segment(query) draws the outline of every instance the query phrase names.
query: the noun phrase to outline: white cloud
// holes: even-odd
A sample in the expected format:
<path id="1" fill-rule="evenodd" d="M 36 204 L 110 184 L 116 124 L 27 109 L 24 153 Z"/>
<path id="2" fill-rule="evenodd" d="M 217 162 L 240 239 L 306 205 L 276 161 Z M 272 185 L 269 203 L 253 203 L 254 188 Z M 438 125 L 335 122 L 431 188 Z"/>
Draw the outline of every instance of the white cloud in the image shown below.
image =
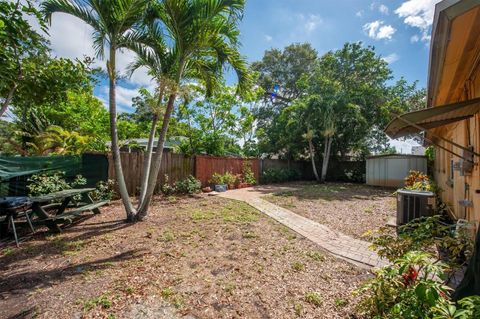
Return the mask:
<path id="1" fill-rule="evenodd" d="M 377 20 L 375 21 L 371 22 L 364 25 L 363 28 L 364 32 L 371 38 L 377 40 L 385 39 L 390 40 L 395 32 L 397 30 L 390 25 L 385 25 L 383 21 Z"/>
<path id="2" fill-rule="evenodd" d="M 415 43 L 419 41 L 420 41 L 420 36 L 418 35 L 414 35 L 410 38 L 410 42 L 413 43 Z"/>
<path id="3" fill-rule="evenodd" d="M 395 53 L 391 53 L 393 54 L 390 54 L 382 58 L 384 61 L 390 64 L 395 62 L 399 60 L 400 58 L 401 57 L 397 54 Z"/>
<path id="4" fill-rule="evenodd" d="M 380 4 L 378 8 L 379 12 L 383 14 L 388 15 L 389 13 L 389 9 L 386 5 L 382 4 Z"/>
<path id="5" fill-rule="evenodd" d="M 132 99 L 138 95 L 138 88 L 127 88 L 121 85 L 117 85 L 116 90 L 116 97 L 117 107 L 119 112 L 131 112 L 134 110 L 132 106 Z M 101 94 L 99 98 L 104 104 L 108 109 L 108 101 L 109 87 L 107 86 L 103 86 Z"/>
<path id="6" fill-rule="evenodd" d="M 323 23 L 323 22 L 322 18 L 318 15 L 312 14 L 307 15 L 301 14 L 296 15 L 302 24 L 305 32 L 310 33 L 314 31 L 319 25 Z"/>
<path id="7" fill-rule="evenodd" d="M 273 37 L 267 34 L 265 35 L 264 36 L 264 37 L 266 41 L 267 42 L 271 42 L 273 39 Z"/>
<path id="8" fill-rule="evenodd" d="M 364 13 L 364 10 L 361 10 L 355 13 L 357 14 L 354 14 L 358 17 L 362 17 Z"/>
<path id="9" fill-rule="evenodd" d="M 432 26 L 436 2 L 437 4 L 441 0 L 407 0 L 402 3 L 395 11 L 395 12 L 399 17 L 404 19 L 404 23 L 412 27 L 420 29 L 421 35 L 414 38 L 417 41 L 412 41 L 413 36 L 411 39 L 412 42 L 417 42 L 420 40 L 426 42 L 430 41 L 429 31 L 431 24 Z"/>

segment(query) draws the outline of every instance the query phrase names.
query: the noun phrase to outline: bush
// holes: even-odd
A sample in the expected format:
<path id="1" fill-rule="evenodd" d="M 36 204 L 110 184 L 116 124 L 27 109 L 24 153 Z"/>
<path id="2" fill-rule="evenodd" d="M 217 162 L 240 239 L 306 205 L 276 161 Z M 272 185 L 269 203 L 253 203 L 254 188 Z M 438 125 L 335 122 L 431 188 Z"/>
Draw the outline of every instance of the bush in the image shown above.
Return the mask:
<path id="1" fill-rule="evenodd" d="M 165 181 L 160 190 L 161 190 L 162 193 L 167 196 L 176 193 L 176 190 L 175 185 L 171 185 L 169 182 L 169 177 L 166 173 L 164 176 Z"/>
<path id="2" fill-rule="evenodd" d="M 210 177 L 209 183 L 216 185 L 220 185 L 225 184 L 224 177 L 224 175 L 218 173 L 214 173 L 211 178 Z"/>
<path id="3" fill-rule="evenodd" d="M 223 180 L 225 184 L 230 185 L 231 185 L 235 184 L 236 178 L 236 177 L 233 173 L 229 172 L 226 172 L 223 176 Z"/>
<path id="4" fill-rule="evenodd" d="M 368 281 L 360 288 L 355 292 L 361 296 L 361 300 L 358 306 L 359 311 L 370 318 L 432 318 L 435 305 L 436 307 L 448 301 L 447 293 L 451 289 L 439 281 L 438 278 L 442 278 L 447 266 L 441 263 L 434 263 L 430 254 L 423 252 L 409 252 L 396 260 L 392 266 L 388 266 L 376 271 L 374 278 Z"/>
<path id="5" fill-rule="evenodd" d="M 59 171 L 54 172 L 50 172 L 37 174 L 32 175 L 27 181 L 28 183 L 27 187 L 29 192 L 29 196 L 38 196 L 60 191 L 76 187 L 86 185 L 86 179 L 80 175 L 77 175 L 73 181 L 69 184 L 65 179 L 65 172 Z"/>
<path id="6" fill-rule="evenodd" d="M 289 181 L 298 180 L 301 178 L 301 174 L 302 173 L 297 170 L 293 169 L 279 169 L 271 168 L 264 171 L 261 178 L 263 183 L 277 183 Z"/>
<path id="7" fill-rule="evenodd" d="M 253 185 L 255 185 L 257 182 L 255 178 L 254 174 L 252 170 L 251 163 L 248 161 L 244 161 L 242 165 L 242 171 L 243 181 L 246 183 Z"/>
<path id="8" fill-rule="evenodd" d="M 170 184 L 168 175 L 165 175 L 165 182 L 161 188 L 162 193 L 167 196 L 174 194 L 193 194 L 199 192 L 201 189 L 201 182 L 197 179 L 191 175 L 183 180 L 175 182 L 173 185 Z"/>
<path id="9" fill-rule="evenodd" d="M 96 186 L 96 189 L 91 194 L 93 200 L 96 201 L 108 201 L 112 200 L 115 194 L 115 181 L 111 179 L 110 179 L 106 181 L 99 181 Z"/>
<path id="10" fill-rule="evenodd" d="M 200 180 L 197 179 L 191 175 L 185 179 L 175 183 L 175 186 L 177 193 L 184 194 L 191 194 L 198 193 L 201 189 L 201 184 Z"/>
<path id="11" fill-rule="evenodd" d="M 443 217 L 439 215 L 429 217 L 423 217 L 416 219 L 405 225 L 400 226 L 398 236 L 392 234 L 388 227 L 384 227 L 375 232 L 369 232 L 366 235 L 372 243 L 371 248 L 376 250 L 379 255 L 391 261 L 393 261 L 411 251 L 433 251 L 432 248 L 436 247 L 446 252 L 449 256 L 443 256 L 437 255 L 437 259 L 444 258 L 453 267 L 461 266 L 465 260 L 467 260 L 473 251 L 473 242 L 469 236 L 465 228 L 455 231 L 455 225 L 450 225 L 444 222 Z"/>
<path id="12" fill-rule="evenodd" d="M 400 227 L 398 236 L 394 235 L 385 228 L 373 235 L 367 235 L 373 243 L 371 247 L 376 250 L 379 255 L 388 259 L 394 265 L 385 267 L 377 271 L 374 278 L 366 282 L 356 293 L 362 297 L 358 309 L 370 318 L 474 318 L 480 309 L 480 297 L 474 297 L 460 301 L 458 307 L 450 301 L 447 275 L 453 273 L 457 269 L 462 266 L 472 253 L 473 243 L 465 230 L 455 230 L 455 225 L 448 225 L 441 216 L 437 216 L 420 218 Z M 446 252 L 448 256 L 443 256 L 435 251 L 435 247 Z"/>

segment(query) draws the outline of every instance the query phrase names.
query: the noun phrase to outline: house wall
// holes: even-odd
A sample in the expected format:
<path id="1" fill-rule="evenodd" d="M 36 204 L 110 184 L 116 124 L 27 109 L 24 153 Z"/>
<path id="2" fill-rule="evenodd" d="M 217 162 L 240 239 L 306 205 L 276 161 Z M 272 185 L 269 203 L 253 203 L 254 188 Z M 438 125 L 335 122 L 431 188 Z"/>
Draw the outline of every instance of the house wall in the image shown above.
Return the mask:
<path id="1" fill-rule="evenodd" d="M 470 176 L 461 176 L 459 171 L 452 171 L 452 163 L 459 162 L 459 158 L 445 151 L 438 147 L 435 147 L 435 154 L 436 158 L 435 162 L 434 171 L 435 179 L 439 187 L 443 190 L 441 194 L 442 199 L 448 206 L 455 217 L 469 220 L 478 224 L 480 220 L 480 166 L 479 168 L 480 159 L 477 157 L 473 158 L 476 163 Z M 436 134 L 464 146 L 472 145 L 477 153 L 480 153 L 480 116 L 477 114 L 470 119 L 450 124 L 432 131 Z M 478 68 L 469 80 L 463 82 L 464 92 L 454 100 L 446 101 L 448 103 L 480 97 L 480 74 Z M 458 154 L 462 154 L 463 150 L 450 144 L 435 138 L 431 136 L 438 144 Z M 458 202 L 465 199 L 473 201 L 473 205 L 470 207 L 461 206 Z"/>
<path id="2" fill-rule="evenodd" d="M 473 98 L 480 97 L 480 36 L 480 5 L 476 5 L 469 10 L 448 21 L 450 25 L 446 42 L 441 44 L 436 43 L 437 48 L 445 48 L 444 55 L 439 55 L 431 52 L 431 71 L 438 71 L 439 76 L 437 85 L 429 78 L 429 89 L 432 107 L 468 100 Z M 470 176 L 461 176 L 459 171 L 452 170 L 452 164 L 459 161 L 459 157 L 452 155 L 438 147 L 434 147 L 436 156 L 434 170 L 435 179 L 438 185 L 442 189 L 441 198 L 448 206 L 453 216 L 478 223 L 480 219 L 480 169 L 478 164 L 474 166 Z M 475 152 L 480 153 L 480 116 L 477 114 L 472 118 L 431 130 L 431 132 L 464 146 L 473 146 Z M 440 145 L 458 154 L 462 154 L 463 150 L 434 137 L 434 135 L 429 133 L 428 137 Z M 458 203 L 464 199 L 473 201 L 472 207 L 464 207 Z M 474 156 L 474 161 L 480 164 L 480 158 Z"/>

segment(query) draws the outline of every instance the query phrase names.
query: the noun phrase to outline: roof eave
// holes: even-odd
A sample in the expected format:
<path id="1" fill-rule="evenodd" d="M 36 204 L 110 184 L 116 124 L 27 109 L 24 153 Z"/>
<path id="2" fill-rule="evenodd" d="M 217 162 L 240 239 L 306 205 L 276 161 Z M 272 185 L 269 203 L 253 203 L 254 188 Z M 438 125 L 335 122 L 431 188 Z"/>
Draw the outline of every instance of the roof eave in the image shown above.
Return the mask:
<path id="1" fill-rule="evenodd" d="M 455 18 L 478 5 L 478 0 L 444 0 L 436 4 L 434 19 L 432 29 L 432 34 L 430 44 L 430 55 L 428 73 L 427 106 L 428 107 L 432 107 L 433 98 L 437 91 L 443 70 L 443 66 L 448 43 L 450 39 L 450 35 L 451 21 Z"/>

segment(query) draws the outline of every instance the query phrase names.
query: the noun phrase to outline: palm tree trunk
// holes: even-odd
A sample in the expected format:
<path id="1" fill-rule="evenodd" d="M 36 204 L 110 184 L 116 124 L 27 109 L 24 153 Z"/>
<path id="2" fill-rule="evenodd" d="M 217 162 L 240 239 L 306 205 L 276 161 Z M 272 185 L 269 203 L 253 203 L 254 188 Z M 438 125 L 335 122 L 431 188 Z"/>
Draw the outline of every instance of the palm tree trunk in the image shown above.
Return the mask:
<path id="1" fill-rule="evenodd" d="M 177 94 L 171 94 L 168 101 L 166 110 L 164 116 L 162 125 L 162 129 L 158 140 L 157 147 L 154 158 L 151 164 L 150 174 L 148 180 L 146 194 L 143 201 L 139 205 L 138 212 L 136 218 L 137 220 L 141 220 L 147 216 L 148 210 L 156 185 L 162 161 L 162 156 L 170 119 L 174 106 L 174 102 Z"/>
<path id="2" fill-rule="evenodd" d="M 147 149 L 144 160 L 143 167 L 143 173 L 141 182 L 141 186 L 139 200 L 139 204 L 144 201 L 147 189 L 147 184 L 150 174 L 150 170 L 152 158 L 154 139 L 158 121 L 158 115 L 154 114 L 152 121 L 152 126 L 150 131 Z"/>
<path id="3" fill-rule="evenodd" d="M 107 65 L 109 76 L 109 113 L 110 119 L 111 141 L 111 146 L 116 180 L 121 198 L 127 215 L 127 220 L 131 220 L 135 213 L 131 203 L 125 181 L 121 163 L 120 151 L 118 141 L 117 121 L 116 102 L 116 51 L 115 47 L 111 43 L 109 58 Z"/>
<path id="4" fill-rule="evenodd" d="M 312 139 L 308 139 L 310 156 L 312 165 L 313 172 L 316 180 L 319 181 L 321 181 L 320 180 L 316 167 L 315 160 L 314 156 L 315 158 L 314 148 L 313 144 Z"/>
<path id="5" fill-rule="evenodd" d="M 322 169 L 320 182 L 325 184 L 327 172 L 330 154 L 331 146 L 333 139 L 333 137 L 331 136 L 325 136 L 325 143 L 323 159 L 322 165 Z"/>

